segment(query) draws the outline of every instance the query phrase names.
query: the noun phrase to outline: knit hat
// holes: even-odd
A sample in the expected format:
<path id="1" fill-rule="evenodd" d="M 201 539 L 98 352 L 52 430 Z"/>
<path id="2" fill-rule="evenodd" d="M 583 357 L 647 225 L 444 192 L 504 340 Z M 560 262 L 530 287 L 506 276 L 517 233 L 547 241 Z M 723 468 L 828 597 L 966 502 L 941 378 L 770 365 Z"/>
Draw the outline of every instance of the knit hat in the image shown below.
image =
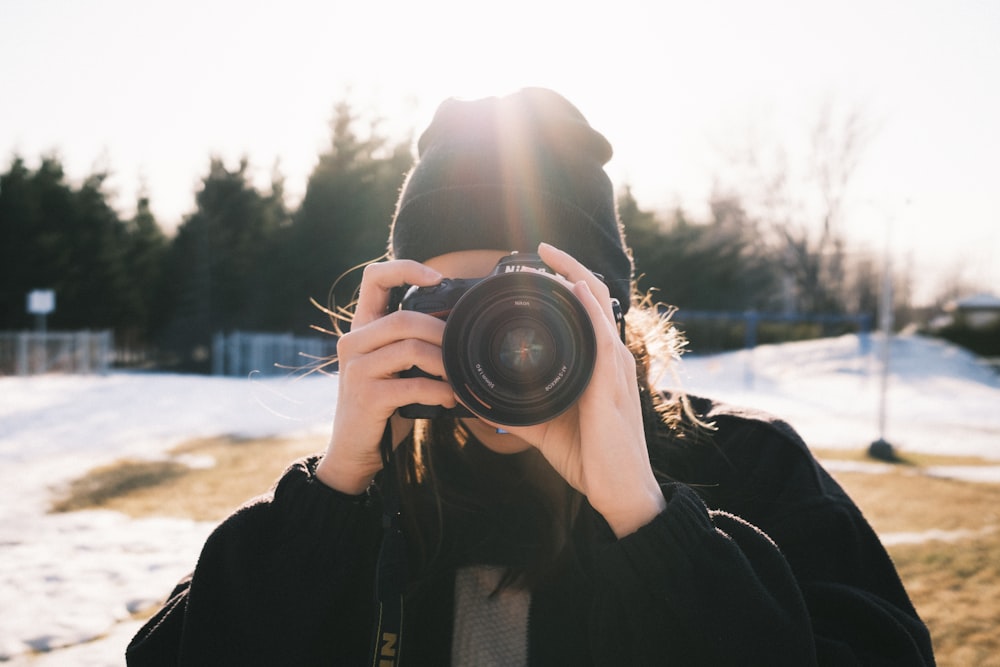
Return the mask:
<path id="1" fill-rule="evenodd" d="M 612 157 L 612 149 L 606 138 L 592 128 L 577 108 L 554 91 L 529 87 L 509 95 L 469 101 L 450 99 L 440 105 L 431 123 L 418 140 L 418 160 L 403 186 L 390 234 L 392 256 L 420 261 L 450 252 L 475 249 L 491 249 L 534 252 L 542 240 L 564 250 L 593 271 L 601 274 L 625 311 L 629 306 L 632 262 L 616 212 L 614 189 L 603 167 Z"/>

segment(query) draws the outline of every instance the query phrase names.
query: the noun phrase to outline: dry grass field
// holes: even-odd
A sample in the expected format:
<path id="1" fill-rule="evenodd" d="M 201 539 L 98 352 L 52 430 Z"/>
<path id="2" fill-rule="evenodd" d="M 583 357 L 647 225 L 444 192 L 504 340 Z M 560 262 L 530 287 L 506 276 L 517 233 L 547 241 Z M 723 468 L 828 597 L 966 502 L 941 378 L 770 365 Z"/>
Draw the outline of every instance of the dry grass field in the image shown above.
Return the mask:
<path id="1" fill-rule="evenodd" d="M 201 521 L 219 521 L 245 502 L 268 490 L 293 460 L 317 451 L 317 442 L 280 439 L 260 439 L 246 440 L 224 437 L 188 441 L 172 450 L 173 458 L 157 461 L 139 461 L 125 460 L 90 471 L 88 475 L 73 482 L 53 505 L 53 511 L 68 511 L 96 507 L 120 511 L 135 517 L 164 516 L 192 518 Z M 214 460 L 214 465 L 204 467 L 184 465 L 183 460 L 196 461 L 204 456 Z"/>
<path id="2" fill-rule="evenodd" d="M 939 666 L 1000 666 L 1000 484 L 975 483 L 928 477 L 915 468 L 902 466 L 887 474 L 840 473 L 835 476 L 855 500 L 879 534 L 887 536 L 888 548 L 914 604 L 931 631 Z M 892 544 L 891 537 L 902 533 L 920 533 L 945 530 L 945 539 L 929 539 L 912 543 Z"/>
<path id="3" fill-rule="evenodd" d="M 917 608 L 931 630 L 939 665 L 947 667 L 1000 666 L 1000 484 L 965 482 L 931 477 L 922 472 L 923 466 L 950 464 L 976 465 L 979 461 L 918 457 L 885 473 L 839 472 L 835 476 L 853 497 L 880 535 L 886 536 L 888 548 Z M 215 438 L 188 442 L 173 451 L 175 459 L 158 462 L 123 461 L 94 471 L 73 483 L 53 505 L 53 511 L 70 511 L 91 507 L 115 509 L 133 516 L 177 516 L 210 521 L 219 520 L 247 500 L 269 488 L 290 460 L 315 451 L 317 443 L 282 439 L 246 440 Z M 191 468 L 183 463 L 202 457 L 212 457 L 215 466 Z M 839 452 L 819 452 L 822 458 L 864 457 Z M 905 535 L 922 534 L 938 536 L 934 539 L 905 540 Z"/>

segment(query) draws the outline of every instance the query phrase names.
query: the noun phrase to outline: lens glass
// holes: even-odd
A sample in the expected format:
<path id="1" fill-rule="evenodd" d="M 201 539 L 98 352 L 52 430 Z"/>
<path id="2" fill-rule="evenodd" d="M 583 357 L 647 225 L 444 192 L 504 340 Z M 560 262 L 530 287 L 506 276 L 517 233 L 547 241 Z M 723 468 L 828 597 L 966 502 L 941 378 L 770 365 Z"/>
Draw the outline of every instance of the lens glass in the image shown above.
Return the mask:
<path id="1" fill-rule="evenodd" d="M 514 323 L 499 329 L 496 338 L 496 349 L 497 369 L 512 380 L 518 382 L 531 381 L 537 379 L 552 362 L 554 352 L 552 339 L 548 330 L 525 318 L 520 318 Z"/>

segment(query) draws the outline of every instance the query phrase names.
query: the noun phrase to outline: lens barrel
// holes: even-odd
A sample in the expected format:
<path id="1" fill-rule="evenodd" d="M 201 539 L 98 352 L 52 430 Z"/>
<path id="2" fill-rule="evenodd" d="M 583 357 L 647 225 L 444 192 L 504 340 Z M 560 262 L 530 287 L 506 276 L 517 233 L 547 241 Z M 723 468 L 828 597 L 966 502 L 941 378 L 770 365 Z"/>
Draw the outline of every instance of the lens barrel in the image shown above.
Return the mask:
<path id="1" fill-rule="evenodd" d="M 573 405 L 589 384 L 596 356 L 596 339 L 589 317 L 582 304 L 562 282 L 549 274 L 530 271 L 494 274 L 477 283 L 461 296 L 447 317 L 442 346 L 447 375 L 458 398 L 475 414 L 494 423 L 510 426 L 532 425 L 552 419 Z"/>

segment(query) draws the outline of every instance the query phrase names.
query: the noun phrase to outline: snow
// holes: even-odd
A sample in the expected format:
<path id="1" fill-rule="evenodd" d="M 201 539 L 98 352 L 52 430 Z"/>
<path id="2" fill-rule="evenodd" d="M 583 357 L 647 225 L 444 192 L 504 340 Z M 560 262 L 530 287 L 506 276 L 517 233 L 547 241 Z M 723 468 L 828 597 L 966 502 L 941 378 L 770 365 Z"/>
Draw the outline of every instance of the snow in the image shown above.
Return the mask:
<path id="1" fill-rule="evenodd" d="M 865 447 L 880 436 L 878 425 L 881 373 L 879 336 L 850 336 L 770 346 L 708 357 L 687 356 L 678 374 L 682 387 L 692 393 L 702 393 L 740 405 L 749 405 L 776 414 L 792 424 L 812 447 L 837 449 Z M 947 455 L 973 455 L 1000 461 L 1000 375 L 980 359 L 956 346 L 919 336 L 899 336 L 892 339 L 887 387 L 885 440 L 904 450 Z"/>
<path id="2" fill-rule="evenodd" d="M 315 437 L 320 450 L 328 432 L 337 390 L 335 378 L 316 375 L 297 379 L 242 379 L 150 374 L 114 373 L 105 377 L 48 375 L 28 378 L 0 377 L 0 660 L 12 665 L 99 667 L 124 664 L 124 647 L 141 624 L 128 615 L 161 600 L 194 563 L 212 524 L 176 519 L 132 519 L 111 511 L 88 511 L 57 515 L 46 513 L 54 489 L 94 467 L 123 458 L 157 458 L 185 439 L 218 435 Z M 666 384 L 680 383 L 685 390 L 767 410 L 788 420 L 813 447 L 861 449 L 878 437 L 880 372 L 877 338 L 846 336 L 712 356 L 687 355 Z M 998 462 L 996 466 L 936 466 L 931 474 L 1000 482 L 1000 375 L 956 347 L 923 338 L 904 336 L 892 339 L 885 438 L 902 451 L 981 456 Z M 962 535 L 932 533 L 882 536 L 889 543 L 931 539 L 959 539 Z M 828 461 L 829 468 L 881 473 L 884 464 Z"/>
<path id="3" fill-rule="evenodd" d="M 128 620 L 129 613 L 161 600 L 181 576 L 190 570 L 213 525 L 180 519 L 133 519 L 111 511 L 46 514 L 53 490 L 93 467 L 123 458 L 156 459 L 173 446 L 191 438 L 231 434 L 239 436 L 314 436 L 321 451 L 331 419 L 336 393 L 336 380 L 318 375 L 306 378 L 260 380 L 148 374 L 113 374 L 106 377 L 52 375 L 22 378 L 0 377 L 0 660 L 9 659 L 13 665 L 123 665 L 123 649 L 140 624 Z M 48 651 L 33 657 L 26 655 L 32 651 Z"/>

